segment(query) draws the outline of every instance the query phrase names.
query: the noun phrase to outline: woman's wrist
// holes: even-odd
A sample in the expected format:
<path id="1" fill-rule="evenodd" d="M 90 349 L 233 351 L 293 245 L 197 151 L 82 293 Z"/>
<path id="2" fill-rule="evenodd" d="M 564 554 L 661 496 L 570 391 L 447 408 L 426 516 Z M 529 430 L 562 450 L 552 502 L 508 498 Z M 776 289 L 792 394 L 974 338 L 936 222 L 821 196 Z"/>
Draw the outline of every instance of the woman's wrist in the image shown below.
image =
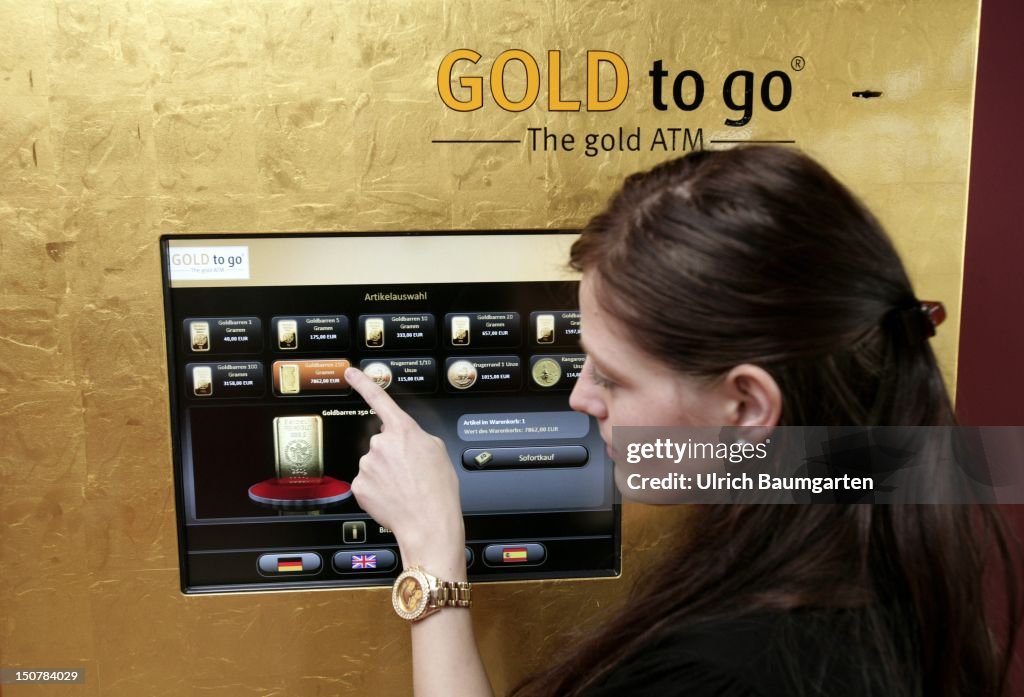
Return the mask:
<path id="1" fill-rule="evenodd" d="M 445 531 L 437 530 L 425 531 L 427 535 L 422 535 L 412 539 L 398 540 L 403 566 L 407 568 L 414 565 L 420 567 L 425 571 L 444 580 L 457 581 L 466 580 L 465 535 L 461 520 L 457 530 Z"/>

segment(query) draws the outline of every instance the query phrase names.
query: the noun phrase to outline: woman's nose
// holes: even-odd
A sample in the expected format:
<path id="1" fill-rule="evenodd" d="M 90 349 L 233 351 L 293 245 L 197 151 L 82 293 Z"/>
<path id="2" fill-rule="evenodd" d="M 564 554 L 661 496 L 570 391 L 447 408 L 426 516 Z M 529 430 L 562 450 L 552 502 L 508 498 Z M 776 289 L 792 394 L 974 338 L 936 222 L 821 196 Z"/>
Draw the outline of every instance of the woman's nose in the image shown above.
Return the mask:
<path id="1" fill-rule="evenodd" d="M 585 364 L 570 395 L 569 404 L 573 410 L 587 414 L 597 419 L 604 419 L 607 415 L 607 410 L 597 388 L 589 378 L 589 371 Z"/>

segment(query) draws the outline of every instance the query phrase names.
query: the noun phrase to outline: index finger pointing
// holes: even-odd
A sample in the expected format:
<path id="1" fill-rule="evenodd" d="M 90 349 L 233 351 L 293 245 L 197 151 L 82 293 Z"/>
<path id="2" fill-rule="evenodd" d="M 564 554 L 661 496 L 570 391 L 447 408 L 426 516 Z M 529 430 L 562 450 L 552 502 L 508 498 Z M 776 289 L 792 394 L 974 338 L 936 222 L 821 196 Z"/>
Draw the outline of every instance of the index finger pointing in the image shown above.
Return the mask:
<path id="1" fill-rule="evenodd" d="M 348 367 L 344 374 L 345 380 L 367 403 L 377 414 L 381 419 L 384 425 L 398 426 L 411 420 L 410 416 L 378 385 L 360 370 L 354 367 Z"/>

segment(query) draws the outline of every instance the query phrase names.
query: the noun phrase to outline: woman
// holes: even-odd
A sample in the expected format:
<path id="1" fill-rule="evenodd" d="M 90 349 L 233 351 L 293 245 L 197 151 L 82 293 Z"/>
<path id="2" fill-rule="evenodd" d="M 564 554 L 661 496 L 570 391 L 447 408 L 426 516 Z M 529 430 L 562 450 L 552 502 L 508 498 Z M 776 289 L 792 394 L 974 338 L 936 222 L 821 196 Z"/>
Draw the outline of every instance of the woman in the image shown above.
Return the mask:
<path id="1" fill-rule="evenodd" d="M 934 331 L 889 240 L 874 217 L 822 167 L 793 149 L 759 147 L 695 153 L 629 177 L 606 211 L 593 218 L 572 250 L 571 265 L 583 273 L 579 297 L 587 363 L 569 401 L 572 407 L 595 418 L 609 446 L 612 426 L 714 426 L 766 432 L 777 425 L 953 425 L 954 415 L 927 337 Z M 993 555 L 1000 560 L 1012 615 L 1017 617 L 1014 571 L 995 511 L 981 506 L 719 505 L 702 507 L 690 541 L 638 584 L 626 609 L 551 667 L 520 684 L 514 695 L 1004 695 L 1008 659 L 998 651 L 985 619 L 981 573 Z M 439 441 L 426 434 L 377 387 L 354 369 L 349 381 L 379 413 L 384 425 L 362 461 L 352 489 L 364 510 L 396 533 L 405 565 L 417 564 L 438 577 L 465 581 L 464 540 L 456 476 Z M 442 611 L 412 627 L 416 695 L 490 695 L 465 610 Z"/>

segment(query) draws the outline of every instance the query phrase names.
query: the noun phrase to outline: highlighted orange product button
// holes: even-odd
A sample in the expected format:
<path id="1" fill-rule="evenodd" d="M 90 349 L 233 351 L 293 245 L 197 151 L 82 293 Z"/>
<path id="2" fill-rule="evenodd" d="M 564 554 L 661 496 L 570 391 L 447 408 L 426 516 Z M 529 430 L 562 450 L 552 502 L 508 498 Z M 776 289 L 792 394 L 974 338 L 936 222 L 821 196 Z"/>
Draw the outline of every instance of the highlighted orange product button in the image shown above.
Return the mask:
<path id="1" fill-rule="evenodd" d="M 274 393 L 281 396 L 338 394 L 346 395 L 351 393 L 351 389 L 344 377 L 344 372 L 351 364 L 347 359 L 325 359 L 323 360 L 285 360 L 275 361 L 272 365 L 272 376 Z"/>

